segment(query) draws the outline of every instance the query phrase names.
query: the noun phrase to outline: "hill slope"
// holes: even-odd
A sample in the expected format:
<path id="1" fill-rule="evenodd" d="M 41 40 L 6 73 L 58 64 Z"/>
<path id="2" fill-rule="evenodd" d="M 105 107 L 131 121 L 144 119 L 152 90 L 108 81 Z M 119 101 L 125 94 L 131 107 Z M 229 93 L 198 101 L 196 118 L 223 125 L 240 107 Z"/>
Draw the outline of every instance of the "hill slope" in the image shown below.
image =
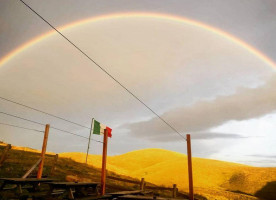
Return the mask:
<path id="1" fill-rule="evenodd" d="M 136 178 L 144 177 L 146 180 L 155 184 L 169 186 L 176 183 L 181 190 L 187 191 L 188 185 L 187 158 L 185 154 L 175 152 L 161 149 L 145 149 L 127 153 L 122 155 L 108 157 L 107 169 L 116 173 L 129 176 Z M 238 191 L 249 194 L 254 195 L 257 191 L 261 189 L 268 183 L 276 180 L 276 168 L 267 168 L 253 167 L 235 163 L 199 158 L 193 158 L 194 184 L 196 192 L 200 193 L 204 190 L 208 189 Z M 59 156 L 70 158 L 78 162 L 85 162 L 85 153 L 63 153 Z M 99 168 L 101 167 L 101 155 L 89 155 L 88 163 L 93 166 Z"/>

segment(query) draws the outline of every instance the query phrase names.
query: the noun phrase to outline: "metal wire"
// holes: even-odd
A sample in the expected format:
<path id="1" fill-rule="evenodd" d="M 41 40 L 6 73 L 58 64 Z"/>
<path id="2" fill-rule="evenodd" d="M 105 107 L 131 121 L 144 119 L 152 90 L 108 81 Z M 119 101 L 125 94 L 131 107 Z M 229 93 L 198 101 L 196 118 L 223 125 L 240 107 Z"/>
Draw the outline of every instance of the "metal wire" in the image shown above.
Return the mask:
<path id="1" fill-rule="evenodd" d="M 2 114 L 13 117 L 19 119 L 33 123 L 44 126 L 46 125 L 40 122 L 35 121 L 28 119 L 15 115 L 0 111 L 0 114 Z M 59 131 L 73 135 L 84 138 L 89 140 L 89 138 L 78 134 L 73 133 L 69 131 L 64 130 L 56 127 L 50 126 L 50 129 L 54 129 Z M 103 142 L 93 139 L 90 138 L 90 140 L 101 143 L 103 143 Z"/>
<path id="2" fill-rule="evenodd" d="M 75 48 L 82 54 L 92 62 L 106 74 L 118 84 L 132 96 L 137 100 L 149 110 L 162 121 L 176 133 L 185 140 L 186 140 L 186 137 L 185 137 L 170 124 L 145 103 L 137 96 L 132 92 L 118 80 L 112 75 L 103 67 L 99 64 L 74 43 L 64 35 L 56 28 L 49 22 L 37 12 L 26 3 L 22 0 L 19 0 L 27 7 L 41 19 L 46 23 L 53 29 L 61 36 L 66 40 Z"/>
<path id="3" fill-rule="evenodd" d="M 1 125 L 4 125 L 14 127 L 23 129 L 28 130 L 39 132 L 43 132 L 42 133 L 45 131 L 42 131 L 35 129 L 28 128 L 15 125 L 9 124 L 4 123 L 0 122 Z"/>
<path id="4" fill-rule="evenodd" d="M 36 108 L 30 107 L 32 106 L 25 105 L 21 103 L 8 99 L 4 97 L 1 97 L 0 95 L 0 99 L 16 104 L 26 108 L 31 109 L 44 114 L 51 116 L 64 121 L 71 123 L 84 128 L 89 129 L 90 129 L 90 128 L 80 124 L 76 122 L 74 122 L 70 120 L 66 119 L 62 117 L 60 117 L 56 115 L 40 110 Z"/>

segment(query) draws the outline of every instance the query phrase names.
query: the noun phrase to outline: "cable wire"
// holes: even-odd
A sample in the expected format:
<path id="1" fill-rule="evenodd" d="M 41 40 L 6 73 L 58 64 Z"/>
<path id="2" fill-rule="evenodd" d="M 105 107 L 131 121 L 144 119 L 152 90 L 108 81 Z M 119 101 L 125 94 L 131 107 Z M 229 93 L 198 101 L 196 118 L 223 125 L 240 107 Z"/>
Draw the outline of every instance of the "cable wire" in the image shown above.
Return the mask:
<path id="1" fill-rule="evenodd" d="M 16 104 L 26 108 L 34 110 L 41 113 L 45 114 L 49 116 L 51 116 L 64 121 L 71 123 L 84 128 L 89 129 L 90 129 L 90 128 L 75 122 L 69 120 L 55 115 L 44 111 L 40 110 L 39 109 L 28 106 L 21 103 L 19 103 L 15 101 L 5 98 L 0 96 L 0 99 Z"/>
<path id="2" fill-rule="evenodd" d="M 92 62 L 106 74 L 118 84 L 132 96 L 137 100 L 155 115 L 169 127 L 176 133 L 181 137 L 186 140 L 186 137 L 185 137 L 171 125 L 164 119 L 159 115 L 151 108 L 138 97 L 125 86 L 113 76 L 105 69 L 87 54 L 82 50 L 74 43 L 64 35 L 56 28 L 49 22 L 44 18 L 37 12 L 26 3 L 22 0 L 19 0 L 27 7 L 41 19 L 46 23 L 53 29 L 61 36 L 66 40 L 73 46 L 82 54 L 86 57 Z"/>
<path id="3" fill-rule="evenodd" d="M 40 125 L 45 126 L 45 124 L 35 121 L 28 119 L 15 115 L 0 111 L 0 114 L 2 114 L 13 117 L 19 119 L 33 123 Z M 70 132 L 62 129 L 51 126 L 50 125 L 50 129 L 54 129 L 59 131 L 73 135 L 84 138 L 89 140 L 89 138 L 81 135 Z M 93 139 L 90 138 L 90 140 L 101 143 L 103 143 L 103 142 Z"/>
<path id="4" fill-rule="evenodd" d="M 9 116 L 20 119 L 26 121 L 37 124 L 44 126 L 45 126 L 45 124 L 31 120 L 21 117 L 7 113 L 0 111 L 0 114 L 8 115 Z"/>
<path id="5" fill-rule="evenodd" d="M 73 135 L 84 138 L 88 140 L 89 140 L 89 138 L 84 136 L 73 133 L 65 130 L 50 126 L 50 130 L 51 128 L 62 132 L 63 132 Z M 104 143 L 102 142 L 101 141 L 90 138 L 90 140 L 101 143 Z"/>
<path id="6" fill-rule="evenodd" d="M 14 127 L 23 129 L 28 130 L 39 132 L 43 132 L 42 133 L 45 131 L 42 131 L 35 129 L 28 128 L 15 125 L 9 124 L 4 123 L 0 122 L 1 125 L 4 125 Z"/>

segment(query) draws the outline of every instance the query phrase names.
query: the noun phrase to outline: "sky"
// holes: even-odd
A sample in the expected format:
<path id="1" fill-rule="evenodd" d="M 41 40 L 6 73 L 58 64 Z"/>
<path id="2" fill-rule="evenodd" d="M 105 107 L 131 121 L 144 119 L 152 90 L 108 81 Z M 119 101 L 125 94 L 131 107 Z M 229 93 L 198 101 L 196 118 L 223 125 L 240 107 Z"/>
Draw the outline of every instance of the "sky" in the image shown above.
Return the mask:
<path id="1" fill-rule="evenodd" d="M 191 134 L 193 156 L 241 163 L 249 165 L 275 167 L 276 163 L 276 73 L 276 41 L 276 2 L 271 0 L 255 1 L 132 1 L 51 1 L 26 0 L 25 2 L 56 27 L 63 27 L 74 22 L 101 16 L 109 16 L 103 19 L 91 21 L 60 31 L 78 46 L 172 126 L 183 135 Z M 92 117 L 113 129 L 113 137 L 109 140 L 108 155 L 116 155 L 145 148 L 161 148 L 186 153 L 186 141 L 176 133 L 143 105 L 121 87 L 59 35 L 55 33 L 38 41 L 16 53 L 4 62 L 6 56 L 28 42 L 51 31 L 50 27 L 18 0 L 0 1 L 0 96 L 47 112 L 90 127 Z M 0 139 L 8 143 L 37 149 L 41 148 L 44 127 L 33 123 L 0 113 Z M 0 111 L 45 124 L 49 123 L 53 127 L 69 131 L 87 137 L 90 130 L 0 99 Z M 51 128 L 49 137 L 48 151 L 57 152 L 86 152 L 88 140 Z M 191 23 L 187 23 L 185 19 L 218 29 L 237 38 L 256 49 L 273 62 L 269 63 L 240 44 L 226 37 Z M 101 154 L 103 144 L 92 141 L 90 153 Z M 2 123 L 10 124 L 38 130 L 43 132 L 27 130 L 7 126 Z M 102 136 L 92 135 L 94 140 L 102 140 Z M 171 20 L 176 16 L 183 21 Z M 114 17 L 115 14 L 123 17 Z"/>

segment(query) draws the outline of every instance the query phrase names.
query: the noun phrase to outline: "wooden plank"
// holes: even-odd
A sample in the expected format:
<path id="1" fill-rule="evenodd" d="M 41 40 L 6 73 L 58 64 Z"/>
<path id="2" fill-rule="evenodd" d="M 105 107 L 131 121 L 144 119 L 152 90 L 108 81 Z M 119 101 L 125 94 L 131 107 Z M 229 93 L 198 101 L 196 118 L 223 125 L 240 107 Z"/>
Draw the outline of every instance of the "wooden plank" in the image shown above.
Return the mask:
<path id="1" fill-rule="evenodd" d="M 127 195 L 136 194 L 141 194 L 144 192 L 140 190 L 136 190 L 134 191 L 123 191 L 111 193 L 108 193 L 108 195 L 117 196 Z"/>
<path id="2" fill-rule="evenodd" d="M 46 124 L 45 129 L 44 138 L 42 148 L 41 156 L 42 160 L 41 160 L 37 174 L 37 178 L 41 178 L 42 177 L 44 162 L 45 156 L 47 145 L 48 137 L 50 126 L 49 124 Z"/>
<path id="3" fill-rule="evenodd" d="M 40 165 L 41 160 L 43 159 L 41 158 L 39 158 L 39 159 L 25 174 L 21 177 L 23 178 L 27 178 L 31 173 L 37 166 L 39 163 Z"/>
<path id="4" fill-rule="evenodd" d="M 50 182 L 49 185 L 60 187 L 64 187 L 77 186 L 81 186 L 94 187 L 98 187 L 96 186 L 100 183 L 88 182 Z"/>
<path id="5" fill-rule="evenodd" d="M 35 183 L 50 182 L 54 181 L 54 179 L 44 178 L 39 179 L 37 178 L 0 178 L 0 180 L 6 182 L 8 184 L 26 183 Z"/>
<path id="6" fill-rule="evenodd" d="M 110 195 L 105 195 L 101 196 L 91 196 L 87 197 L 75 198 L 77 200 L 91 200 L 106 199 L 112 199 L 112 196 Z"/>
<path id="7" fill-rule="evenodd" d="M 119 196 L 118 199 L 122 199 L 126 200 L 124 199 L 136 200 L 134 199 L 141 200 L 154 200 L 152 199 L 161 200 L 186 200 L 188 199 L 176 198 L 178 199 L 174 198 L 167 198 L 159 197 L 149 196 L 133 195 L 125 195 L 123 196 Z"/>
<path id="8" fill-rule="evenodd" d="M 11 144 L 8 144 L 5 148 L 1 156 L 0 163 L 0 168 L 6 159 L 7 159 L 8 153 L 11 148 Z"/>
<path id="9" fill-rule="evenodd" d="M 136 184 L 140 184 L 140 181 L 135 181 L 121 178 L 117 177 L 109 176 L 106 177 L 109 179 L 110 179 L 124 182 Z"/>
<path id="10" fill-rule="evenodd" d="M 123 196 L 119 196 L 118 199 L 124 199 L 137 200 L 135 199 L 140 200 L 149 200 L 158 199 L 162 199 L 160 198 L 155 198 L 152 196 L 144 196 L 140 195 L 142 196 L 136 195 L 125 195 Z"/>
<path id="11" fill-rule="evenodd" d="M 164 187 L 152 186 L 148 186 L 145 188 L 149 189 L 158 190 L 166 190 L 173 191 L 173 188 Z"/>

